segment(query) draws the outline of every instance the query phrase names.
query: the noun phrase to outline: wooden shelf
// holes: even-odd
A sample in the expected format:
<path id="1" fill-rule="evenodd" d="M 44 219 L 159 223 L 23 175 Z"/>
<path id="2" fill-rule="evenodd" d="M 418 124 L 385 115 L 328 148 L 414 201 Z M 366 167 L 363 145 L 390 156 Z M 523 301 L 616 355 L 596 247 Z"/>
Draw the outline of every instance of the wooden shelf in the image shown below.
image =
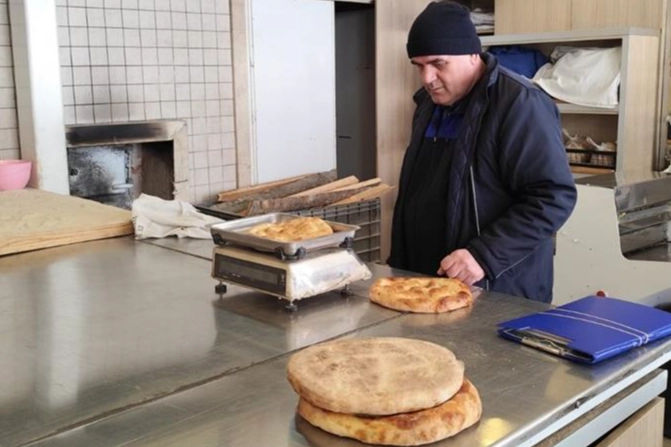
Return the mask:
<path id="1" fill-rule="evenodd" d="M 649 169 L 653 164 L 653 151 L 658 137 L 654 124 L 659 120 L 658 99 L 658 72 L 660 48 L 660 29 L 632 28 L 614 28 L 576 29 L 569 31 L 560 31 L 514 34 L 502 34 L 480 38 L 484 47 L 498 45 L 530 45 L 547 55 L 558 45 L 612 47 L 620 47 L 622 53 L 620 67 L 619 106 L 613 109 L 586 107 L 560 102 L 557 106 L 561 114 L 562 126 L 573 134 L 590 136 L 597 141 L 617 141 L 620 152 L 617 158 L 616 170 Z M 532 0 L 520 0 L 516 3 L 528 5 Z M 499 5 L 505 2 L 514 0 L 499 0 Z"/>
<path id="2" fill-rule="evenodd" d="M 566 31 L 539 33 L 511 34 L 505 34 L 482 37 L 481 40 L 483 47 L 498 45 L 532 44 L 545 43 L 568 42 L 598 40 L 615 40 L 630 36 L 653 36 L 657 37 L 661 34 L 658 30 L 641 28 L 610 28 Z"/>
<path id="3" fill-rule="evenodd" d="M 583 106 L 574 104 L 566 103 L 556 103 L 560 113 L 565 114 L 582 114 L 605 115 L 616 115 L 620 112 L 618 108 L 610 109 L 604 108 Z"/>
<path id="4" fill-rule="evenodd" d="M 577 166 L 571 165 L 571 172 L 575 174 L 587 174 L 594 175 L 614 173 L 614 169 L 595 167 Z"/>
<path id="5" fill-rule="evenodd" d="M 374 0 L 331 0 L 329 1 L 337 2 L 352 3 L 369 4 L 373 4 L 374 2 Z"/>

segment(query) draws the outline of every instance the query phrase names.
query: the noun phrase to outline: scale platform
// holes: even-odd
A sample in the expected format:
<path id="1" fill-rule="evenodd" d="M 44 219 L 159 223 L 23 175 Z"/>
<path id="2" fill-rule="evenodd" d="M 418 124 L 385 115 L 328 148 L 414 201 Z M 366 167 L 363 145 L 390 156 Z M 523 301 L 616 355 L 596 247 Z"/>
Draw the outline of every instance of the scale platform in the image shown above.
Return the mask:
<path id="1" fill-rule="evenodd" d="M 351 249 L 337 247 L 308 252 L 300 259 L 289 260 L 271 253 L 261 252 L 244 247 L 232 245 L 216 246 L 213 251 L 212 277 L 220 281 L 216 292 L 222 294 L 226 292 L 225 283 L 233 284 L 263 292 L 289 301 L 289 310 L 295 310 L 294 301 L 312 297 L 333 290 L 347 290 L 347 286 L 352 282 L 369 279 L 372 275 L 369 269 Z"/>

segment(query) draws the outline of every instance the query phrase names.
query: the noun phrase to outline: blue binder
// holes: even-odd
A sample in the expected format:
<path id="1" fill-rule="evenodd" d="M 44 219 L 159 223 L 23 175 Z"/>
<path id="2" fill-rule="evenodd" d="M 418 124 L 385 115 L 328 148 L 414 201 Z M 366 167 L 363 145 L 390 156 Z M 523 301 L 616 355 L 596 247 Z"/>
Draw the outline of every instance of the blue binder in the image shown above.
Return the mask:
<path id="1" fill-rule="evenodd" d="M 558 307 L 524 317 L 499 323 L 498 332 L 500 336 L 575 361 L 586 363 L 596 363 L 666 336 L 671 335 L 671 313 L 640 304 L 624 301 L 619 299 L 590 296 Z"/>

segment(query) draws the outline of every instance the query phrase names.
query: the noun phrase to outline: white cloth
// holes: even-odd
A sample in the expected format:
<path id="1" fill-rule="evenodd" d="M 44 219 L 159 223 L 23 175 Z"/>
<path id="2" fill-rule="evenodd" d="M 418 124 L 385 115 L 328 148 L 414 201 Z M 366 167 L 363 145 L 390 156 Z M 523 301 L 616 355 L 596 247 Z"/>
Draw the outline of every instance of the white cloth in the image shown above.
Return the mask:
<path id="1" fill-rule="evenodd" d="M 475 8 L 477 9 L 472 10 L 470 14 L 470 18 L 474 25 L 478 26 L 479 25 L 494 25 L 495 21 L 495 17 L 493 12 L 487 11 L 480 8 Z"/>
<path id="2" fill-rule="evenodd" d="M 589 107 L 616 108 L 618 104 L 618 89 L 620 81 L 621 47 L 602 49 L 583 49 L 577 48 L 568 52 L 559 58 L 554 65 L 549 63 L 540 68 L 532 80 L 554 98 L 570 103 Z"/>
<path id="3" fill-rule="evenodd" d="M 213 224 L 223 222 L 220 219 L 200 213 L 190 203 L 174 200 L 166 200 L 145 194 L 141 194 L 132 204 L 132 218 L 136 239 L 155 238 L 161 238 L 169 236 L 186 237 L 201 239 L 211 239 L 209 228 Z"/>

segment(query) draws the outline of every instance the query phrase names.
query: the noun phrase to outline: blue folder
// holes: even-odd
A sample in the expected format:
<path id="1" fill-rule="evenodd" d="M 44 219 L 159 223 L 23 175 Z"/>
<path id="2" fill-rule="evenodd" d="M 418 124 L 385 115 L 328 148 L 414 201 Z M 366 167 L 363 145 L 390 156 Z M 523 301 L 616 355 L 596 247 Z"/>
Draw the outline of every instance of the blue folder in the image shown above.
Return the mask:
<path id="1" fill-rule="evenodd" d="M 666 336 L 671 335 L 671 313 L 640 304 L 625 301 L 613 298 L 590 296 L 552 309 L 527 316 L 499 323 L 498 332 L 500 336 L 575 361 L 586 363 L 596 363 Z"/>

